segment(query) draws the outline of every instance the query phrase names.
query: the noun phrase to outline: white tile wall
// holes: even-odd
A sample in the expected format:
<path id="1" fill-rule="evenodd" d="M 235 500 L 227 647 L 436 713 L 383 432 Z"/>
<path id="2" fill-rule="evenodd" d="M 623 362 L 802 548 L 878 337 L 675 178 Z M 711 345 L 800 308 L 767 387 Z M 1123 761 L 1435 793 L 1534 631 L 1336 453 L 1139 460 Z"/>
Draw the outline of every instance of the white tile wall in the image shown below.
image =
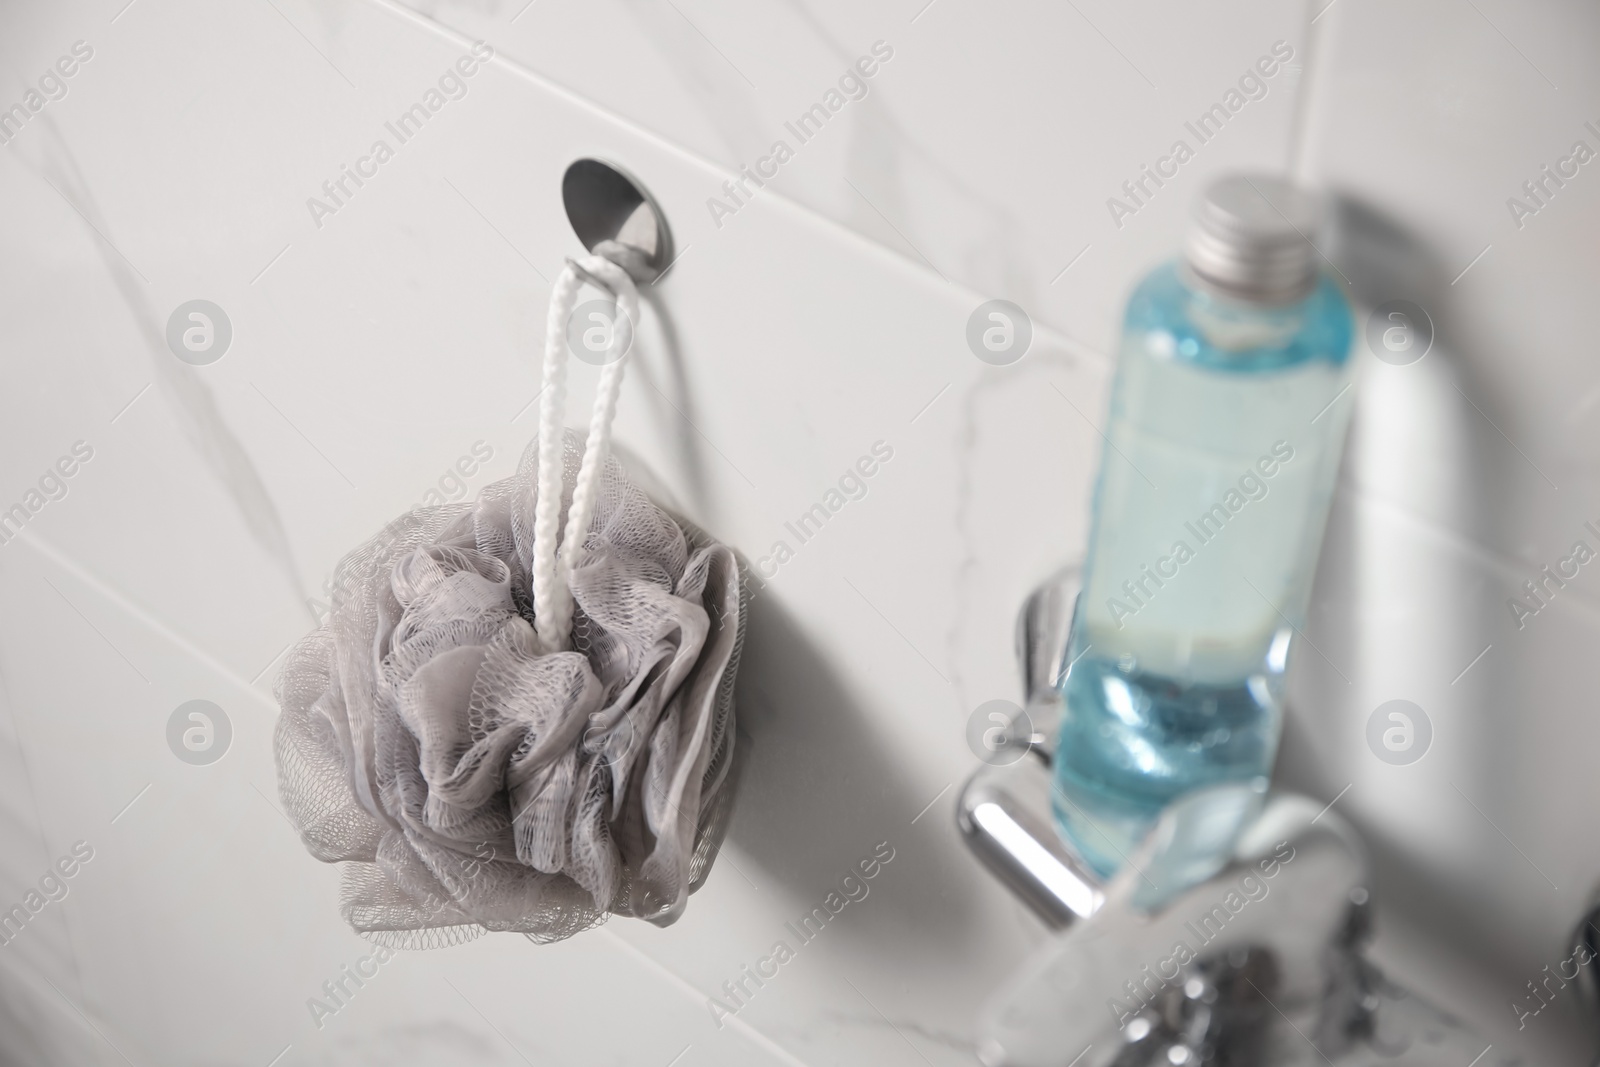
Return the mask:
<path id="1" fill-rule="evenodd" d="M 1599 590 L 1583 574 L 1520 630 L 1507 602 L 1544 565 L 1566 555 L 1597 512 L 1591 394 L 1600 380 L 1583 328 L 1600 279 L 1600 180 L 1587 166 L 1519 229 L 1506 203 L 1545 164 L 1554 165 L 1580 139 L 1600 150 L 1600 77 L 1589 57 L 1600 34 L 1600 11 L 1583 4 L 1364 4 L 1342 0 L 1326 13 L 1299 166 L 1349 200 L 1354 218 L 1339 258 L 1363 306 L 1407 298 L 1427 308 L 1438 328 L 1436 347 L 1421 363 L 1399 368 L 1367 358 L 1343 497 L 1319 580 L 1321 613 L 1311 634 L 1351 682 L 1323 667 L 1300 676 L 1300 750 L 1285 754 L 1290 779 L 1330 797 L 1353 782 L 1341 806 L 1365 832 L 1378 860 L 1388 969 L 1417 987 L 1452 990 L 1454 1008 L 1497 1043 L 1539 1062 L 1575 1062 L 1592 1052 L 1592 1023 L 1580 1023 L 1574 989 L 1519 1030 L 1513 1000 L 1528 1006 L 1525 983 L 1569 956 L 1571 926 L 1600 874 L 1591 828 L 1595 794 L 1590 755 L 1600 737 L 1590 710 Z M 1418 764 L 1393 769 L 1367 757 L 1359 737 L 1372 708 L 1395 697 L 1421 704 L 1435 724 L 1435 748 Z"/>
<path id="2" fill-rule="evenodd" d="M 81 439 L 95 454 L 0 558 L 0 903 L 11 903 L 78 839 L 96 849 L 69 893 L 0 951 L 0 1063 L 682 1063 L 970 1063 L 973 1013 L 1043 933 L 964 853 L 951 824 L 952 788 L 973 765 L 961 736 L 970 709 L 1015 691 L 1011 620 L 1030 584 L 1081 549 L 1093 470 L 1102 410 L 1119 304 L 1133 278 L 1176 247 L 1187 202 L 1208 174 L 1240 165 L 1291 166 L 1348 198 L 1347 223 L 1328 247 L 1365 307 L 1403 296 L 1429 308 L 1440 339 L 1423 363 L 1395 368 L 1364 356 L 1356 426 L 1321 576 L 1280 777 L 1340 805 L 1374 846 L 1384 965 L 1531 1062 L 1574 1062 L 1585 1041 L 1574 994 L 1518 1031 L 1509 1003 L 1562 945 L 1600 868 L 1587 842 L 1590 655 L 1600 602 L 1586 574 L 1518 632 L 1503 601 L 1599 517 L 1591 459 L 1600 389 L 1579 318 L 1595 295 L 1600 180 L 1588 167 L 1519 230 L 1503 201 L 1600 121 L 1592 5 L 1339 1 L 1320 13 L 1284 4 L 800 2 L 740 6 L 695 0 L 251 0 L 76 0 L 0 12 L 4 104 L 80 39 L 95 55 L 0 157 L 0 193 L 11 206 L 0 291 L 8 364 L 0 405 L 0 508 Z M 651 307 L 618 422 L 621 448 L 692 515 L 755 559 L 875 440 L 895 449 L 869 490 L 781 569 L 756 602 L 740 697 L 750 754 L 725 860 L 674 928 L 623 922 L 555 947 L 508 937 L 397 959 L 319 1030 L 305 1000 L 368 948 L 336 918 L 336 872 L 309 859 L 275 808 L 270 687 L 278 655 L 314 622 L 308 603 L 342 552 L 420 498 L 477 441 L 494 449 L 472 489 L 509 472 L 533 428 L 534 351 L 553 274 L 576 248 L 555 192 L 566 163 L 588 153 L 617 158 L 649 182 L 685 252 Z M 879 840 L 897 851 L 870 893 L 721 1030 L 704 1003 Z M 316 227 L 304 202 L 478 38 L 499 57 L 337 214 Z M 1105 202 L 1280 39 L 1296 58 L 1120 229 Z M 880 39 L 894 55 L 764 191 L 718 224 L 706 203 Z M 991 295 L 1023 303 L 1041 329 L 1027 360 L 993 369 L 965 350 L 966 316 Z M 1410 768 L 1379 765 L 1361 739 L 1370 709 L 1394 696 L 1418 701 L 1435 722 L 1435 751 Z M 219 702 L 235 728 L 228 756 L 203 769 L 175 761 L 162 736 L 171 709 L 194 697 Z M 165 350 L 167 314 L 197 296 L 227 309 L 235 341 L 221 362 L 191 369 Z M 569 416 L 586 412 L 593 381 L 580 366 Z"/>

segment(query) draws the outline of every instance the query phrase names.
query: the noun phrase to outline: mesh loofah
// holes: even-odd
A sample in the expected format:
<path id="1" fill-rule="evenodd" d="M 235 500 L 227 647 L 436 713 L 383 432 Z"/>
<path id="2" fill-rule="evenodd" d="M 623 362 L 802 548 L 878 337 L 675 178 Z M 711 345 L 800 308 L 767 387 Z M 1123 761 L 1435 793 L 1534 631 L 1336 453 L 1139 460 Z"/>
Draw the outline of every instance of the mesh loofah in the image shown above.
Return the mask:
<path id="1" fill-rule="evenodd" d="M 344 558 L 338 568 L 328 621 L 292 649 L 276 687 L 281 710 L 274 744 L 282 802 L 313 857 L 343 864 L 342 914 L 356 930 L 382 943 L 411 948 L 451 945 L 493 930 L 523 932 L 538 942 L 563 939 L 620 913 L 665 925 L 676 919 L 714 860 L 726 815 L 734 741 L 733 681 L 743 635 L 743 587 L 734 552 L 654 505 L 608 456 L 599 479 L 592 523 L 572 562 L 570 650 L 539 654 L 530 584 L 540 442 L 534 441 L 512 477 L 485 487 L 475 502 L 414 509 Z M 564 485 L 573 486 L 585 445 L 570 431 L 563 440 Z M 571 506 L 570 488 L 560 502 L 563 523 Z"/>

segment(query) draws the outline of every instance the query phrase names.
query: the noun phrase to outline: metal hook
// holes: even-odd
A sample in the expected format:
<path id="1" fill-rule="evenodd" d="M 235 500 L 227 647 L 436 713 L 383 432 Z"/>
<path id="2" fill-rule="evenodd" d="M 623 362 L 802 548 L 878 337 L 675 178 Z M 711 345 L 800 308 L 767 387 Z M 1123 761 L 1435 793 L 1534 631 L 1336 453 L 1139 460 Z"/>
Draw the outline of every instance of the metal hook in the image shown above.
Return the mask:
<path id="1" fill-rule="evenodd" d="M 632 176 L 612 163 L 586 157 L 571 164 L 562 178 L 562 199 L 571 225 L 586 248 L 619 264 L 640 286 L 656 281 L 672 262 L 672 240 L 666 221 L 655 201 Z"/>

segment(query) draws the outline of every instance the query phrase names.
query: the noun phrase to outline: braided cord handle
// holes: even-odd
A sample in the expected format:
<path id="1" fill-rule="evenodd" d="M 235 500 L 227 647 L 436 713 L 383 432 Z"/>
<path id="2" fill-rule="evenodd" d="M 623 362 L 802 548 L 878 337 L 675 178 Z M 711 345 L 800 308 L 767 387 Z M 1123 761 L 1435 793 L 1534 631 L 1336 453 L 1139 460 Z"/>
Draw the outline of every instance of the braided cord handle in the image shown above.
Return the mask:
<path id="1" fill-rule="evenodd" d="M 575 560 L 585 541 L 597 499 L 600 478 L 610 447 L 613 424 L 639 306 L 638 290 L 628 272 L 606 257 L 593 254 L 575 263 L 570 260 L 552 289 L 543 358 L 532 578 L 536 642 L 541 655 L 568 649 L 574 605 L 569 582 Z M 557 536 L 561 528 L 560 508 L 563 488 L 563 421 L 567 390 L 566 368 L 568 323 L 583 281 L 601 281 L 614 297 L 617 311 L 590 421 L 586 443 L 558 553 Z"/>

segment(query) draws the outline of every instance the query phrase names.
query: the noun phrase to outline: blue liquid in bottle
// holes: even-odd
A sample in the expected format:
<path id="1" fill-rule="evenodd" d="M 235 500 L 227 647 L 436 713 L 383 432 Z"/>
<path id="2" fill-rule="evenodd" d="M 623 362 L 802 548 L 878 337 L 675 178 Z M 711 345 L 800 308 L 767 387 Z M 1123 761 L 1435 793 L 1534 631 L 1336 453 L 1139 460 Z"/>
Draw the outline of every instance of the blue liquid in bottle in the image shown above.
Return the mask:
<path id="1" fill-rule="evenodd" d="M 1339 287 L 1320 273 L 1302 233 L 1314 232 L 1314 203 L 1285 184 L 1261 177 L 1223 179 L 1207 191 L 1186 260 L 1161 266 L 1139 285 L 1128 305 L 1099 478 L 1084 582 L 1072 628 L 1055 765 L 1054 814 L 1063 837 L 1104 877 L 1120 868 L 1170 800 L 1213 783 L 1265 779 L 1275 758 L 1283 711 L 1284 674 L 1296 630 L 1302 627 L 1350 411 L 1351 312 Z"/>

